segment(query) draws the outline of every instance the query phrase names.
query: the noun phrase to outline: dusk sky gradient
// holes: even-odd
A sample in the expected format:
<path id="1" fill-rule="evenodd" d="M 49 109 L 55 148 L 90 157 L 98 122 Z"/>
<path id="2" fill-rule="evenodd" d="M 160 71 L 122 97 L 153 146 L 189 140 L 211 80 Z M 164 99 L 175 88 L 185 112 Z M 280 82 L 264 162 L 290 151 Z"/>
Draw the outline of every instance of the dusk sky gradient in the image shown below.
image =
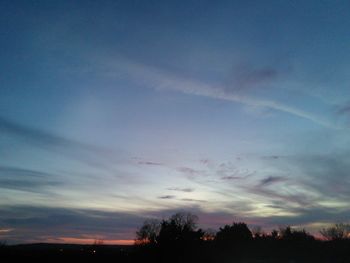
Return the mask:
<path id="1" fill-rule="evenodd" d="M 189 211 L 199 216 L 200 227 L 215 229 L 234 220 L 269 229 L 288 224 L 315 232 L 329 223 L 350 221 L 350 1 L 142 1 L 0 1 L 0 239 L 9 243 L 48 242 L 92 243 L 95 238 L 105 239 L 105 243 L 131 243 L 137 229 L 146 218 L 164 218 L 178 211 Z"/>

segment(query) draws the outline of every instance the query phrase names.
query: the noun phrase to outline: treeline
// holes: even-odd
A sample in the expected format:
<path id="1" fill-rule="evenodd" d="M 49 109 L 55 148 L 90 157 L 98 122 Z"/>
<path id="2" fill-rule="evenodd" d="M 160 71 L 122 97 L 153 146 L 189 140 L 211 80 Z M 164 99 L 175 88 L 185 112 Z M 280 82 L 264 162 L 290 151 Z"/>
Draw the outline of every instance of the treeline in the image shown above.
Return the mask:
<path id="1" fill-rule="evenodd" d="M 267 233 L 258 227 L 251 229 L 243 222 L 234 222 L 219 228 L 217 232 L 199 229 L 197 224 L 198 217 L 189 213 L 177 213 L 168 218 L 161 221 L 155 220 L 146 220 L 136 233 L 136 238 L 135 242 L 138 254 L 141 258 L 157 262 L 272 262 L 350 262 L 350 224 L 338 224 L 320 230 L 321 239 L 317 239 L 304 229 L 294 229 L 289 226 L 280 228 Z"/>
<path id="2" fill-rule="evenodd" d="M 138 262 L 167 263 L 182 263 L 190 262 L 213 263 L 307 263 L 313 262 L 318 263 L 350 263 L 350 228 L 348 224 L 339 224 L 320 230 L 321 239 L 315 237 L 303 229 L 294 229 L 288 226 L 266 233 L 259 226 L 251 229 L 243 222 L 235 222 L 221 227 L 218 231 L 204 230 L 198 227 L 198 217 L 189 213 L 177 213 L 164 220 L 148 220 L 136 231 L 135 246 L 113 246 L 103 245 L 103 241 L 97 241 L 90 245 L 37 244 L 13 246 L 0 245 L 0 262 L 63 262 L 67 261 L 80 262 L 111 262 L 134 263 Z"/>
<path id="3" fill-rule="evenodd" d="M 226 243 L 243 242 L 254 239 L 268 239 L 291 240 L 299 241 L 304 240 L 308 241 L 315 240 L 315 237 L 304 229 L 293 229 L 289 226 L 281 227 L 277 230 L 275 229 L 268 233 L 264 232 L 259 226 L 250 230 L 245 222 L 234 222 L 230 225 L 225 225 L 224 227 L 220 227 L 218 232 L 216 233 L 211 230 L 204 231 L 197 228 L 198 217 L 190 213 L 176 213 L 169 218 L 161 221 L 156 219 L 146 220 L 144 223 L 136 233 L 135 245 L 148 245 L 163 244 L 168 242 L 183 241 L 183 239 L 192 239 L 192 241 L 200 240 L 205 241 L 215 241 L 221 243 Z M 349 239 L 350 237 L 350 224 L 346 224 L 340 223 L 330 227 L 321 229 L 319 232 L 322 237 L 321 240 L 329 240 L 331 241 Z"/>

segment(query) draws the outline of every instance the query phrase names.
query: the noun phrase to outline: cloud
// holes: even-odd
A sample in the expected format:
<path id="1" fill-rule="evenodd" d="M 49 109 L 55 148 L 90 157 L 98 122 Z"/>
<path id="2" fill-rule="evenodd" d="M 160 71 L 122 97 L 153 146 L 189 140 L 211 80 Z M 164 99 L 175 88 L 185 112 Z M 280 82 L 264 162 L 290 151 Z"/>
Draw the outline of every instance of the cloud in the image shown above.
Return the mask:
<path id="1" fill-rule="evenodd" d="M 69 139 L 44 131 L 37 129 L 32 128 L 19 124 L 4 118 L 0 116 L 0 131 L 2 132 L 9 133 L 16 136 L 20 137 L 28 143 L 34 144 L 43 147 L 54 147 L 67 148 L 69 149 L 73 147 L 85 150 L 90 150 L 94 151 L 96 150 L 100 151 L 101 149 L 97 147 L 76 141 Z"/>
<path id="2" fill-rule="evenodd" d="M 188 192 L 194 192 L 194 189 L 192 188 L 182 188 L 176 187 L 172 187 L 170 188 L 166 188 L 171 191 Z"/>
<path id="3" fill-rule="evenodd" d="M 308 187 L 309 190 L 317 193 L 323 199 L 331 199 L 335 198 L 338 200 L 347 200 L 350 196 L 350 180 L 349 176 L 350 166 L 350 152 L 339 152 L 337 153 L 315 155 L 303 155 L 290 157 L 288 162 L 296 166 L 303 175 L 300 179 L 304 186 Z"/>
<path id="4" fill-rule="evenodd" d="M 244 179 L 254 175 L 255 171 L 252 171 L 248 169 L 242 169 L 238 168 L 230 161 L 227 162 L 224 162 L 217 166 L 213 165 L 213 167 L 211 167 L 215 169 L 216 176 L 217 174 L 221 179 L 226 180 L 240 179 Z"/>
<path id="5" fill-rule="evenodd" d="M 322 224 L 342 222 L 348 222 L 350 215 L 350 209 L 346 209 L 344 210 L 340 209 L 332 208 L 325 209 L 324 207 L 315 206 L 315 207 L 291 209 L 296 215 L 292 217 L 284 216 L 280 216 L 272 217 L 268 220 L 269 224 L 274 225 L 299 225 L 304 226 L 309 224 L 318 223 Z"/>
<path id="6" fill-rule="evenodd" d="M 211 161 L 208 159 L 201 159 L 199 162 L 204 165 L 209 165 Z"/>
<path id="7" fill-rule="evenodd" d="M 3 178 L 4 176 L 9 177 L 18 177 L 22 178 L 27 177 L 43 178 L 47 178 L 55 176 L 55 175 L 49 173 L 38 171 L 27 169 L 18 168 L 14 167 L 6 166 L 0 166 L 0 178 Z"/>
<path id="8" fill-rule="evenodd" d="M 340 115 L 346 115 L 350 114 L 350 104 L 346 104 L 348 105 L 344 105 L 337 110 L 337 113 Z"/>
<path id="9" fill-rule="evenodd" d="M 303 207 L 311 206 L 315 203 L 315 199 L 310 197 L 310 196 L 303 193 L 292 191 L 285 192 L 281 192 L 280 193 L 281 189 L 270 189 L 264 188 L 259 186 L 253 187 L 246 187 L 247 191 L 256 195 L 260 196 L 260 198 L 264 197 L 266 200 L 266 197 L 269 202 L 273 203 L 276 201 L 283 201 L 284 205 L 283 210 L 288 213 L 290 212 L 289 208 L 292 206 L 305 206 Z"/>
<path id="10" fill-rule="evenodd" d="M 246 65 L 239 65 L 235 67 L 230 78 L 232 78 L 226 86 L 225 84 L 225 90 L 232 92 L 236 92 L 245 91 L 256 88 L 259 88 L 268 84 L 269 84 L 278 78 L 279 72 L 275 69 L 270 67 L 260 68 L 256 68 L 250 65 L 244 64 Z"/>
<path id="11" fill-rule="evenodd" d="M 270 160 L 276 160 L 280 158 L 281 158 L 281 156 L 275 155 L 271 155 L 267 156 L 264 156 L 260 157 L 263 159 Z"/>
<path id="12" fill-rule="evenodd" d="M 22 125 L 2 117 L 0 117 L 0 133 L 4 133 L 20 138 L 22 143 L 26 143 L 36 147 L 60 154 L 64 156 L 68 156 L 89 165 L 104 169 L 108 168 L 107 162 L 111 162 L 111 156 L 117 156 L 111 150 L 67 138 L 45 131 Z"/>
<path id="13" fill-rule="evenodd" d="M 201 171 L 188 167 L 180 167 L 176 168 L 176 170 L 184 174 L 189 178 L 192 178 L 203 175 L 203 171 Z"/>
<path id="14" fill-rule="evenodd" d="M 231 180 L 244 179 L 242 177 L 236 176 L 224 176 L 220 178 L 223 180 Z"/>
<path id="15" fill-rule="evenodd" d="M 348 103 L 339 107 L 338 108 L 335 112 L 338 118 L 338 120 L 340 119 L 344 122 L 342 123 L 347 123 L 345 124 L 349 125 L 350 117 L 350 103 Z M 350 126 L 346 126 L 348 127 Z"/>
<path id="16" fill-rule="evenodd" d="M 8 233 L 14 230 L 10 228 L 8 229 L 0 229 L 0 234 L 4 233 Z"/>
<path id="17" fill-rule="evenodd" d="M 278 183 L 287 181 L 288 179 L 284 177 L 276 176 L 269 176 L 269 177 L 262 179 L 259 184 L 259 187 L 261 187 L 269 185 Z"/>
<path id="18" fill-rule="evenodd" d="M 143 165 L 158 166 L 164 165 L 163 164 L 158 162 L 144 161 L 139 161 L 138 164 Z"/>
<path id="19" fill-rule="evenodd" d="M 239 212 L 217 211 L 207 211 L 194 204 L 171 209 L 140 211 L 134 213 L 118 211 L 108 211 L 64 208 L 56 207 L 20 206 L 4 206 L 0 207 L 0 229 L 5 231 L 0 232 L 1 238 L 6 240 L 10 244 L 16 243 L 41 242 L 56 242 L 68 238 L 76 240 L 92 240 L 96 238 L 106 240 L 106 242 L 118 240 L 134 240 L 136 231 L 146 219 L 153 218 L 164 219 L 178 212 L 185 211 L 193 213 L 199 217 L 199 227 L 204 228 L 218 228 L 226 224 L 230 224 L 234 221 L 243 221 L 251 225 L 259 225 L 269 228 L 287 224 L 292 225 L 305 225 L 316 222 L 326 223 L 333 222 L 347 221 L 350 215 L 350 209 L 325 209 L 321 207 L 308 207 L 290 208 L 294 215 L 292 216 L 279 216 L 277 215 L 269 217 L 263 216 L 247 217 Z M 193 199 L 184 199 L 183 201 L 191 203 Z"/>
<path id="20" fill-rule="evenodd" d="M 171 195 L 162 195 L 164 196 L 160 196 L 157 198 L 162 199 L 173 199 L 177 196 Z"/>
<path id="21" fill-rule="evenodd" d="M 203 200 L 188 198 L 182 198 L 181 201 L 190 202 L 206 202 L 208 201 Z"/>
<path id="22" fill-rule="evenodd" d="M 45 188 L 49 186 L 58 186 L 63 184 L 63 183 L 54 179 L 57 175 L 52 174 L 39 171 L 19 168 L 3 166 L 0 166 L 0 188 L 5 189 L 19 190 L 23 191 L 32 192 L 38 192 L 45 193 Z"/>
<path id="23" fill-rule="evenodd" d="M 84 238 L 100 236 L 106 239 L 133 239 L 137 228 L 141 225 L 145 218 L 144 216 L 123 212 L 110 212 L 94 210 L 77 210 L 65 208 L 49 207 L 21 206 L 8 206 L 6 207 L 0 207 L 0 223 L 3 229 L 12 229 L 12 231 L 6 234 L 6 238 L 9 243 L 30 242 L 45 242 L 49 239 L 53 239 L 63 237 Z"/>
<path id="24" fill-rule="evenodd" d="M 310 208 L 317 207 L 321 210 L 328 210 L 345 209 L 350 196 L 350 180 L 349 176 L 350 164 L 349 152 L 339 152 L 337 153 L 332 153 L 316 155 L 311 155 L 302 154 L 290 156 L 284 156 L 273 162 L 269 162 L 270 169 L 275 169 L 276 173 L 286 174 L 286 176 L 268 176 L 261 179 L 257 185 L 252 184 L 243 186 L 246 191 L 259 196 L 268 200 L 272 206 L 288 211 L 293 212 L 297 208 L 306 210 Z M 279 185 L 274 185 L 283 182 L 289 182 Z"/>
<path id="25" fill-rule="evenodd" d="M 182 77 L 164 70 L 134 62 L 125 60 L 119 65 L 113 65 L 118 67 L 122 70 L 126 70 L 130 76 L 130 78 L 138 84 L 145 85 L 161 90 L 174 90 L 188 94 L 235 102 L 249 106 L 256 107 L 261 107 L 287 113 L 313 122 L 317 124 L 329 128 L 336 129 L 340 128 L 327 119 L 304 110 L 272 100 L 247 96 L 243 94 L 234 92 L 234 88 L 229 89 L 222 85 L 205 83 L 197 80 Z M 263 70 L 252 71 L 251 73 L 246 73 L 246 86 L 250 82 L 251 84 L 261 82 L 264 80 L 272 79 L 277 73 L 272 70 Z"/>
<path id="26" fill-rule="evenodd" d="M 18 206 L 6 206 L 0 208 L 0 221 L 1 229 L 9 229 L 13 230 L 0 234 L 11 244 L 15 243 L 42 242 L 56 242 L 66 237 L 87 240 L 96 237 L 106 240 L 133 240 L 135 237 L 135 233 L 145 220 L 151 218 L 166 218 L 180 211 L 184 211 L 184 208 L 161 210 L 139 211 L 138 213 L 118 212 L 94 210 L 74 209 L 54 207 Z M 204 222 L 212 225 L 213 221 L 205 220 L 207 214 L 196 206 L 189 206 L 185 210 L 204 218 Z M 210 213 L 210 216 L 229 218 L 230 215 L 218 213 Z"/>

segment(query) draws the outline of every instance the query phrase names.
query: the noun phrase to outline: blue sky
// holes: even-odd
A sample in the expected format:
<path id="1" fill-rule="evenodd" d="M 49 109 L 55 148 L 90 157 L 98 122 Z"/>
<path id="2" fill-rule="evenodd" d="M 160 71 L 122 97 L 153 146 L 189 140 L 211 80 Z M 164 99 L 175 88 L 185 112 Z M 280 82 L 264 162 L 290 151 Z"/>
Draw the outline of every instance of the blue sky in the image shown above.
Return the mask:
<path id="1" fill-rule="evenodd" d="M 176 211 L 191 211 L 199 215 L 201 226 L 213 228 L 237 220 L 244 220 L 252 226 L 261 225 L 267 229 L 287 224 L 315 231 L 326 224 L 349 220 L 350 160 L 349 156 L 350 86 L 349 68 L 350 54 L 349 16 L 350 4 L 346 1 L 84 1 L 1 1 L 0 9 L 0 239 L 10 242 L 81 242 L 101 238 L 108 241 L 133 239 L 136 228 L 148 217 L 163 218 Z"/>

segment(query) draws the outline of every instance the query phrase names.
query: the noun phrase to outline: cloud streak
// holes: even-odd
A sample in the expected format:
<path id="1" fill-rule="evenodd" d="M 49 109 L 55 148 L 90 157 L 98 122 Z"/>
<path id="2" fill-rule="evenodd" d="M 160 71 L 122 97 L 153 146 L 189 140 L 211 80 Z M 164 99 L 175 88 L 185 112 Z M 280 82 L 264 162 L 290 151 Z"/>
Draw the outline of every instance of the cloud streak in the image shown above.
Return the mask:
<path id="1" fill-rule="evenodd" d="M 145 161 L 139 161 L 138 164 L 141 165 L 157 166 L 162 166 L 163 164 L 159 162 Z"/>
<path id="2" fill-rule="evenodd" d="M 110 212 L 95 210 L 72 209 L 53 207 L 19 206 L 9 206 L 5 207 L 0 207 L 0 223 L 3 229 L 12 229 L 11 232 L 6 233 L 6 238 L 10 243 L 27 242 L 46 242 L 50 240 L 68 236 L 74 238 L 92 238 L 99 236 L 105 239 L 115 240 L 116 239 L 133 239 L 136 228 L 142 224 L 144 217 L 130 213 L 122 212 Z"/>
<path id="3" fill-rule="evenodd" d="M 270 176 L 261 180 L 259 185 L 260 187 L 267 186 L 269 185 L 278 183 L 287 181 L 287 178 L 278 176 Z"/>
<path id="4" fill-rule="evenodd" d="M 170 90 L 179 91 L 183 93 L 188 94 L 207 97 L 234 102 L 254 107 L 259 107 L 281 111 L 308 120 L 325 127 L 334 129 L 339 128 L 328 120 L 303 110 L 271 100 L 251 97 L 233 92 L 234 90 L 221 85 L 212 85 L 192 79 L 182 77 L 160 69 L 124 60 L 123 69 L 127 69 L 128 73 L 132 79 L 137 79 L 138 84 L 142 83 L 160 90 Z M 262 72 L 258 72 L 252 75 L 271 75 L 272 78 L 272 72 L 269 74 Z"/>
<path id="5" fill-rule="evenodd" d="M 160 196 L 157 198 L 162 199 L 173 199 L 177 197 L 173 195 L 162 195 L 164 196 Z"/>
<path id="6" fill-rule="evenodd" d="M 12 167 L 0 166 L 0 188 L 5 189 L 17 190 L 31 192 L 37 192 L 44 193 L 46 192 L 45 188 L 51 186 L 53 187 L 62 185 L 63 183 L 55 179 L 56 175 L 39 171 L 26 169 L 16 168 Z"/>
<path id="7" fill-rule="evenodd" d="M 22 143 L 25 143 L 35 147 L 67 156 L 76 160 L 95 167 L 108 170 L 109 168 L 108 162 L 112 161 L 110 156 L 116 156 L 115 153 L 108 149 L 90 144 L 67 138 L 45 131 L 26 126 L 0 116 L 0 133 L 8 134 L 14 137 L 20 138 Z"/>
<path id="8" fill-rule="evenodd" d="M 173 191 L 185 192 L 189 193 L 190 192 L 194 192 L 194 189 L 192 188 L 186 188 L 174 187 L 170 187 L 172 188 L 168 188 L 168 190 Z"/>
<path id="9" fill-rule="evenodd" d="M 204 227 L 217 228 L 226 224 L 230 224 L 234 220 L 244 221 L 250 224 L 259 225 L 269 228 L 287 224 L 296 225 L 305 225 L 316 222 L 326 223 L 333 222 L 340 220 L 347 220 L 350 214 L 350 210 L 326 209 L 317 206 L 290 208 L 294 216 L 289 216 L 277 215 L 273 217 L 255 216 L 248 217 L 238 211 L 234 213 L 220 210 L 209 212 L 202 209 L 197 205 L 192 205 L 172 209 L 141 211 L 135 213 L 111 211 L 76 209 L 57 207 L 21 206 L 6 206 L 0 207 L 0 233 L 1 237 L 6 239 L 10 244 L 28 242 L 55 242 L 69 239 L 85 241 L 92 240 L 96 238 L 103 239 L 108 243 L 120 240 L 129 241 L 134 239 L 137 228 L 141 226 L 145 219 L 154 218 L 163 219 L 177 212 L 186 210 L 199 216 L 199 221 L 200 227 Z M 190 203 L 195 202 L 205 202 L 204 200 L 184 199 L 182 201 Z M 252 209 L 248 205 L 246 209 Z"/>
<path id="10" fill-rule="evenodd" d="M 69 139 L 37 129 L 31 128 L 17 123 L 2 117 L 0 117 L 0 132 L 4 132 L 20 137 L 24 139 L 29 143 L 35 144 L 42 147 L 55 147 L 66 148 L 71 149 L 72 147 L 81 149 L 94 151 L 97 150 L 102 151 L 97 147 L 79 142 Z"/>
<path id="11" fill-rule="evenodd" d="M 264 68 L 255 68 L 249 65 L 238 65 L 234 70 L 232 76 L 232 80 L 225 87 L 226 90 L 230 92 L 237 92 L 245 90 L 249 90 L 261 87 L 272 82 L 279 76 L 279 72 L 277 70 L 268 67 Z"/>

